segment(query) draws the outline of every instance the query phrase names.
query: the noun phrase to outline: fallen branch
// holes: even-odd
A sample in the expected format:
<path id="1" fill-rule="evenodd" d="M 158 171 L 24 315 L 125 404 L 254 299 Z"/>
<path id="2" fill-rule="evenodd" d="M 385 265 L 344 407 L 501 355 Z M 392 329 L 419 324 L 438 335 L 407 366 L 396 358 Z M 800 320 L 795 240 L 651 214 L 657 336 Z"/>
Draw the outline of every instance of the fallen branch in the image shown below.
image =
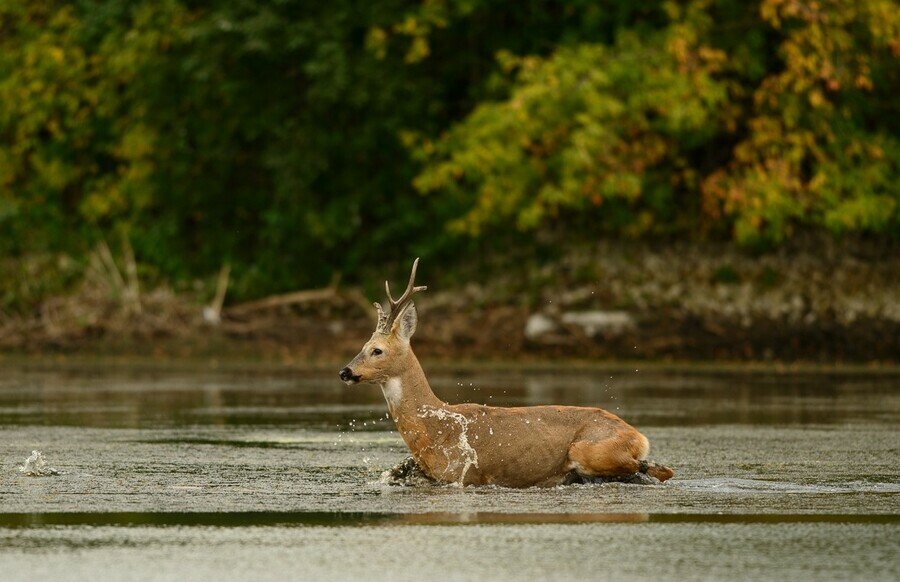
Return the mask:
<path id="1" fill-rule="evenodd" d="M 334 299 L 338 296 L 336 290 L 330 287 L 320 289 L 299 291 L 285 294 L 273 295 L 262 299 L 241 304 L 229 307 L 224 311 L 230 315 L 239 315 L 254 311 L 290 305 Z"/>
<path id="2" fill-rule="evenodd" d="M 272 295 L 261 299 L 232 306 L 225 309 L 226 313 L 233 316 L 255 311 L 269 309 L 289 305 L 332 300 L 341 296 L 336 289 L 341 275 L 336 273 L 331 282 L 326 288 L 299 291 L 283 294 Z"/>
<path id="3" fill-rule="evenodd" d="M 338 287 L 340 274 L 336 273 L 328 287 L 273 295 L 257 300 L 228 307 L 222 311 L 228 315 L 240 317 L 252 312 L 286 306 L 315 302 L 342 301 L 357 305 L 360 309 L 374 318 L 374 312 L 371 308 L 371 303 L 357 290 L 341 291 Z"/>

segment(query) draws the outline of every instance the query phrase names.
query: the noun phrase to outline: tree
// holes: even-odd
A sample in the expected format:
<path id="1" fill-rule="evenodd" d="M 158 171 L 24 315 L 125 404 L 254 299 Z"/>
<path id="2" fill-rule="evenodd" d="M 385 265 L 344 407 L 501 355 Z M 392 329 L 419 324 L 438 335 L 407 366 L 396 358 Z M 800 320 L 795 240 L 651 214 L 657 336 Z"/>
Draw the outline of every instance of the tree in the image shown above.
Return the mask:
<path id="1" fill-rule="evenodd" d="M 631 28 L 620 28 L 613 45 L 580 42 L 543 57 L 498 54 L 498 61 L 513 76 L 507 97 L 482 104 L 438 139 L 412 136 L 414 151 L 426 164 L 415 183 L 422 192 L 458 198 L 467 209 L 452 227 L 478 236 L 488 228 L 534 230 L 553 222 L 584 224 L 585 213 L 593 232 L 629 234 L 720 232 L 728 229 L 741 244 L 774 244 L 786 239 L 797 226 L 879 233 L 898 232 L 898 135 L 891 97 L 897 88 L 900 14 L 889 1 L 871 0 L 856 3 L 767 0 L 751 11 L 735 2 L 696 0 L 686 3 L 662 2 L 668 21 L 657 30 L 636 35 Z"/>

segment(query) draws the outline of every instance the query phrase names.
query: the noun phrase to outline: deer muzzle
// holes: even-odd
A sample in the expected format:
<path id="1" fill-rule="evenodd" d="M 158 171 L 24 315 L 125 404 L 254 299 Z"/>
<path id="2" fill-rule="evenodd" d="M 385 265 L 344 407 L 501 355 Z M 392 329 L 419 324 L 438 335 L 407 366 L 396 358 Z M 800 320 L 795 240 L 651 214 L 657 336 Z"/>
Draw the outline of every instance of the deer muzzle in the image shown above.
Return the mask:
<path id="1" fill-rule="evenodd" d="M 354 375 L 350 367 L 346 367 L 339 371 L 340 379 L 349 385 L 355 384 L 360 381 L 360 375 Z"/>

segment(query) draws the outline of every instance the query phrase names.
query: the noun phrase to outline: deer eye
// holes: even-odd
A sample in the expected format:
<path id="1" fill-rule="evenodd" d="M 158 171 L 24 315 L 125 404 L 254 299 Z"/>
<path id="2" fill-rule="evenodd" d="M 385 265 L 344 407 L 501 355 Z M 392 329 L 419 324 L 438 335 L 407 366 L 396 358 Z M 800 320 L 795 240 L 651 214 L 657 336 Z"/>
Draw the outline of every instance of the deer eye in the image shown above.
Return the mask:
<path id="1" fill-rule="evenodd" d="M 371 355 L 378 356 L 380 355 L 384 352 L 379 348 L 374 348 L 371 353 L 373 354 Z"/>

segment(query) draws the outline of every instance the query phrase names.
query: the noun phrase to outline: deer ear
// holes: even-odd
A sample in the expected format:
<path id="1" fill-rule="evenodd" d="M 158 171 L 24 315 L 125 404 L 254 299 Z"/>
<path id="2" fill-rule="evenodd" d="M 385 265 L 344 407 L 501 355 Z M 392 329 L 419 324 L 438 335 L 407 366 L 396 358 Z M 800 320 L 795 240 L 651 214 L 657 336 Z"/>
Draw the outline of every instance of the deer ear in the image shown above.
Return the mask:
<path id="1" fill-rule="evenodd" d="M 410 302 L 406 306 L 395 320 L 391 332 L 403 340 L 409 341 L 415 332 L 417 323 L 417 312 L 414 303 Z"/>

